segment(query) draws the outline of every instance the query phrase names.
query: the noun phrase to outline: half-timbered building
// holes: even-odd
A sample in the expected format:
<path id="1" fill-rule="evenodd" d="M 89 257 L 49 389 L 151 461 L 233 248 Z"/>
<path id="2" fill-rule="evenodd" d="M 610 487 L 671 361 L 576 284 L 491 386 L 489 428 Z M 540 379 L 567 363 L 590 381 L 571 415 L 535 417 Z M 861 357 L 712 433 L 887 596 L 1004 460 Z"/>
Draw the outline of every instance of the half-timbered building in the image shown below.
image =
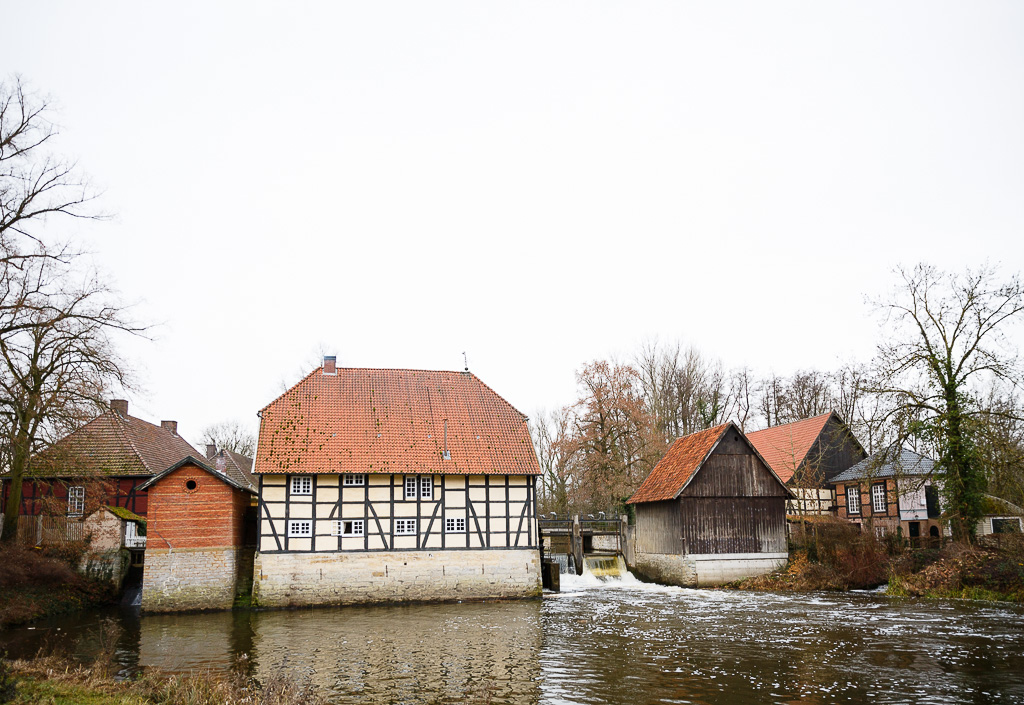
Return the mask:
<path id="1" fill-rule="evenodd" d="M 931 458 L 902 447 L 892 447 L 881 450 L 833 478 L 836 489 L 838 516 L 878 535 L 899 532 L 914 543 L 925 537 L 938 539 L 942 531 L 938 484 L 934 481 L 935 463 Z"/>
<path id="2" fill-rule="evenodd" d="M 253 472 L 259 487 L 258 549 L 254 598 L 260 605 L 331 604 L 379 601 L 477 599 L 540 594 L 540 574 L 535 485 L 539 469 L 524 416 L 470 372 L 337 368 L 331 356 L 321 366 L 260 412 L 261 423 Z"/>
<path id="3" fill-rule="evenodd" d="M 109 409 L 32 457 L 22 483 L 20 515 L 56 514 L 79 519 L 106 505 L 123 508 L 144 518 L 147 513 L 147 496 L 140 486 L 156 474 L 189 455 L 200 455 L 177 431 L 177 421 L 162 421 L 157 425 L 128 414 L 128 400 L 112 400 Z M 12 479 L 0 475 L 3 485 L 3 507 L 6 505 Z"/>
<path id="4" fill-rule="evenodd" d="M 793 496 L 735 424 L 729 423 L 677 439 L 628 502 L 635 509 L 631 569 L 657 582 L 688 586 L 714 585 L 768 572 L 784 565 L 788 557 L 784 503 Z"/>
<path id="5" fill-rule="evenodd" d="M 787 514 L 795 518 L 810 515 L 830 515 L 836 504 L 832 481 L 834 477 L 864 459 L 868 455 L 843 419 L 834 411 L 825 414 L 748 433 L 746 437 L 773 471 L 793 491 L 794 497 L 787 504 Z"/>

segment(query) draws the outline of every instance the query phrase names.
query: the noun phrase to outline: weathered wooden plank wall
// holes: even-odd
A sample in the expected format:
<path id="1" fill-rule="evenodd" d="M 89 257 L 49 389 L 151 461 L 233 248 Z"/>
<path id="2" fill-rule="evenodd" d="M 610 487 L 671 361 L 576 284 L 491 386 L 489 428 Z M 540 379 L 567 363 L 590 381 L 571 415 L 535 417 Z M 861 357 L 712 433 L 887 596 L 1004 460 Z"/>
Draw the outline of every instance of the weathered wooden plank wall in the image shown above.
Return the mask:
<path id="1" fill-rule="evenodd" d="M 682 522 L 681 533 L 685 552 L 689 554 L 746 553 L 771 553 L 787 551 L 784 505 L 784 499 L 775 497 L 748 497 L 727 499 L 708 497 L 682 497 L 679 502 L 679 513 Z"/>
<path id="2" fill-rule="evenodd" d="M 669 501 L 646 503 L 637 507 L 636 542 L 637 551 L 643 553 L 679 555 L 682 551 L 682 520 L 679 510 L 679 503 L 673 500 Z"/>

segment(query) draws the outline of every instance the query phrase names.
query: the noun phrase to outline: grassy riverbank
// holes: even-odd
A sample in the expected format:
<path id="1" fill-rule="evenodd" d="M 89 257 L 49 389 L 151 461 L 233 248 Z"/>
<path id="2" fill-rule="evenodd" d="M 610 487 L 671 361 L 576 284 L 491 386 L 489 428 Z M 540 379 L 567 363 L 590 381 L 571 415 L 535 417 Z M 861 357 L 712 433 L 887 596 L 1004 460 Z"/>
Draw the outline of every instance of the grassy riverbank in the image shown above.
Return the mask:
<path id="1" fill-rule="evenodd" d="M 93 606 L 108 603 L 116 599 L 116 591 L 108 582 L 82 576 L 73 567 L 81 559 L 82 549 L 75 546 L 42 550 L 17 546 L 2 546 L 0 552 L 0 607 L 0 627 L 24 623 L 41 617 L 69 613 Z"/>
<path id="2" fill-rule="evenodd" d="M 730 587 L 748 590 L 797 591 L 871 589 L 886 585 L 888 594 L 898 596 L 977 599 L 1024 602 L 1024 535 L 1006 535 L 997 542 L 991 539 L 980 545 L 948 543 L 941 548 L 909 549 L 896 540 L 883 541 L 867 534 L 848 534 L 844 529 L 825 526 L 814 540 L 794 549 L 786 567 L 780 571 L 732 583 Z"/>
<path id="3" fill-rule="evenodd" d="M 115 681 L 109 666 L 99 663 L 88 666 L 79 665 L 57 656 L 48 656 L 29 661 L 0 662 L 0 702 L 15 705 L 34 705 L 40 703 L 60 705 L 321 705 L 327 701 L 307 682 L 302 682 L 282 672 L 262 684 L 240 673 L 220 674 L 201 672 L 185 675 L 171 675 L 152 671 L 134 679 Z"/>

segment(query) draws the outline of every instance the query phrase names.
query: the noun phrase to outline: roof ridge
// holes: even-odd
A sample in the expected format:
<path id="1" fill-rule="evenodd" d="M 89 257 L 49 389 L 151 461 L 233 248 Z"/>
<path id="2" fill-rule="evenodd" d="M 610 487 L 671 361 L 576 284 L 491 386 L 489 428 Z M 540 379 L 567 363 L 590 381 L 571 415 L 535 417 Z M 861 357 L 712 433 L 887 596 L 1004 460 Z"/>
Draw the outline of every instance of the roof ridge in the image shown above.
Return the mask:
<path id="1" fill-rule="evenodd" d="M 814 416 L 771 426 L 756 431 L 752 431 L 746 434 L 748 436 L 771 430 L 779 429 L 797 424 L 799 424 L 818 419 L 828 416 L 837 415 L 834 409 L 826 413 L 819 414 Z"/>

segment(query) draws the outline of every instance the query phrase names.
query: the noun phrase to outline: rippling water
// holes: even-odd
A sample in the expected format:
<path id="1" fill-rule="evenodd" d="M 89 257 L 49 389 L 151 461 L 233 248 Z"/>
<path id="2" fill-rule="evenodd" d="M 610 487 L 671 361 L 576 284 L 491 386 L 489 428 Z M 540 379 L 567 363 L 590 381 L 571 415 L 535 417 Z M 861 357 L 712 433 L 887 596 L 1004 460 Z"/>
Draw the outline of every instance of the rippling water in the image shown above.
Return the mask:
<path id="1" fill-rule="evenodd" d="M 672 588 L 625 581 L 611 584 L 563 575 L 563 592 L 540 601 L 379 607 L 141 617 L 132 611 L 115 613 L 125 629 L 118 656 L 125 668 L 154 667 L 175 671 L 230 668 L 244 652 L 259 678 L 281 667 L 309 676 L 339 703 L 658 703 L 995 703 L 1024 702 L 1024 609 L 1018 606 L 952 601 L 899 600 L 872 593 L 773 594 Z M 96 624 L 109 613 L 93 613 L 73 619 L 0 633 L 0 645 L 15 654 L 34 651 L 44 637 L 87 658 L 95 647 Z"/>

